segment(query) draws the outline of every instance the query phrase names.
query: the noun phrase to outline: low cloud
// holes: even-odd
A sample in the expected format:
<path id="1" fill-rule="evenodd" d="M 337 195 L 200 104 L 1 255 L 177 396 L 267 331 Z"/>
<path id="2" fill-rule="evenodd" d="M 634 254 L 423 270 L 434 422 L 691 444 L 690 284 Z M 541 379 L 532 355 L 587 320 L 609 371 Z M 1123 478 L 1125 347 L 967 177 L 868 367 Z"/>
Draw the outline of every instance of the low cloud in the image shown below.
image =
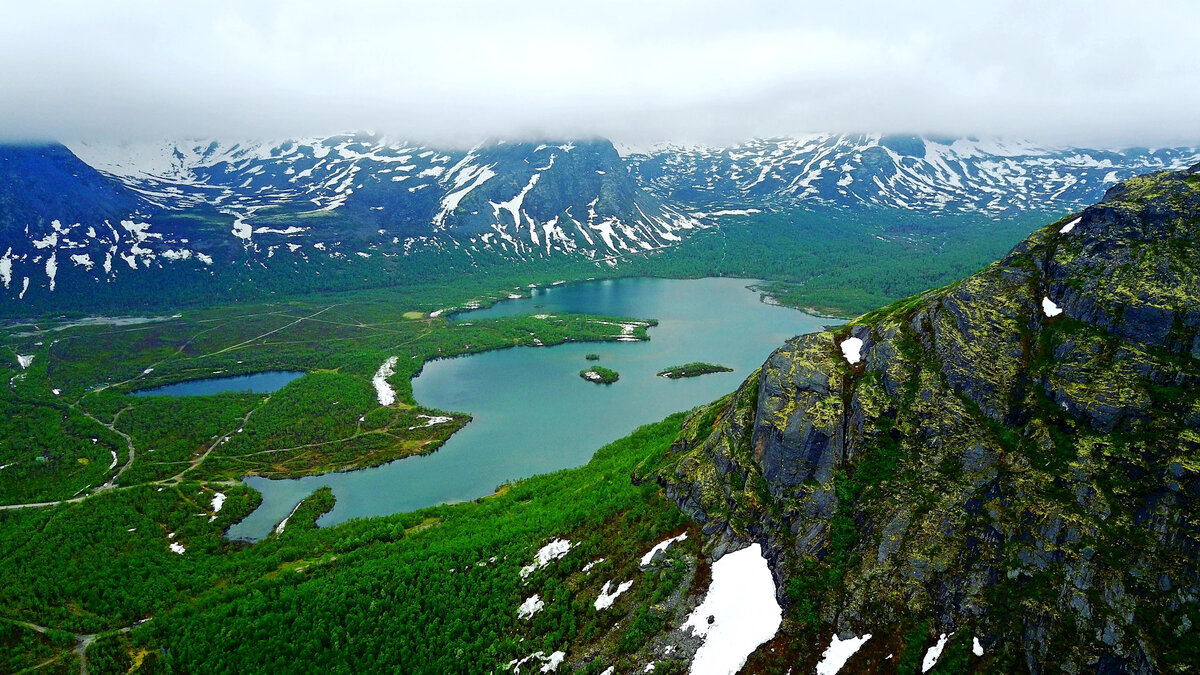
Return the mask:
<path id="1" fill-rule="evenodd" d="M 1194 27 L 1200 24 L 1200 3 L 1162 1 L 1135 9 L 1120 2 L 895 3 L 695 2 L 598 2 L 108 2 L 5 3 L 0 14 L 0 138 L 73 140 L 179 137 L 279 137 L 361 130 L 462 145 L 487 137 L 604 136 L 634 142 L 669 140 L 721 142 L 810 131 L 865 131 L 1018 136 L 1041 141 L 1097 145 L 1159 145 L 1199 141 L 1200 71 L 1193 63 Z"/>

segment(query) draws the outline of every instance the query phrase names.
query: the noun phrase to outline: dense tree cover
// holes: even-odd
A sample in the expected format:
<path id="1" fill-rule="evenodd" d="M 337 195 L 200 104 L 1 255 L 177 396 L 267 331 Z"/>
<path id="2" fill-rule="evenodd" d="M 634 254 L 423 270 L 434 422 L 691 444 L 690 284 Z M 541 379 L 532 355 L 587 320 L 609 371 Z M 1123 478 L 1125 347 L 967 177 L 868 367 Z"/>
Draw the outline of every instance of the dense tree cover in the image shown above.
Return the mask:
<path id="1" fill-rule="evenodd" d="M 617 371 L 601 366 L 596 365 L 579 371 L 579 376 L 587 381 L 599 384 L 612 384 L 619 380 L 619 374 Z"/>
<path id="2" fill-rule="evenodd" d="M 701 375 L 722 372 L 732 372 L 733 369 L 720 365 L 701 362 L 693 362 L 679 366 L 673 366 L 665 369 L 658 372 L 657 375 L 671 379 L 675 379 L 687 377 L 696 377 Z"/>
<path id="3" fill-rule="evenodd" d="M 113 473 L 114 453 L 118 464 L 127 460 L 128 451 L 121 438 L 67 403 L 44 386 L 45 361 L 36 358 L 26 371 L 0 368 L 0 377 L 9 383 L 7 390 L 0 400 L 0 468 L 0 504 L 31 502 L 70 497 L 103 484 Z"/>
<path id="4" fill-rule="evenodd" d="M 42 632 L 30 627 L 13 621 L 0 619 L 0 672 L 13 673 L 37 667 L 42 663 L 44 668 L 52 661 L 67 661 L 61 672 L 70 672 L 65 668 L 77 664 L 66 658 L 75 646 L 75 637 L 71 633 L 54 630 Z M 52 667 L 48 672 L 56 672 Z"/>
<path id="5" fill-rule="evenodd" d="M 330 486 L 323 486 L 301 501 L 287 518 L 282 531 L 277 527 L 274 533 L 279 536 L 294 536 L 300 532 L 316 529 L 318 518 L 333 509 L 336 504 L 336 499 Z"/>
<path id="6" fill-rule="evenodd" d="M 484 672 L 540 649 L 548 652 L 612 632 L 611 642 L 635 651 L 646 627 L 625 621 L 632 611 L 668 594 L 685 579 L 681 573 L 647 574 L 638 566 L 641 554 L 685 525 L 682 516 L 651 484 L 633 485 L 630 474 L 653 471 L 679 430 L 678 415 L 600 450 L 587 466 L 509 485 L 496 497 L 382 518 L 352 521 L 322 530 L 300 526 L 250 546 L 224 540 L 219 533 L 254 507 L 253 493 L 239 486 L 226 488 L 227 501 L 220 513 L 211 513 L 212 489 L 195 482 L 161 490 L 151 487 L 105 493 L 86 503 L 0 514 L 0 605 L 9 613 L 81 633 L 110 631 L 153 617 L 132 630 L 130 642 L 120 637 L 95 644 L 96 664 L 112 664 L 123 671 L 144 645 L 155 654 L 146 665 L 190 672 L 400 671 L 405 672 Z M 538 549 L 556 537 L 574 542 L 566 556 L 522 577 L 519 570 L 532 562 Z M 636 582 L 603 613 L 591 606 L 605 580 Z M 517 619 L 517 607 L 535 592 L 546 607 L 529 621 Z M 329 503 L 332 495 L 317 493 L 298 522 L 311 522 Z M 672 554 L 695 551 L 696 532 Z M 613 649 L 603 658 L 621 662 L 621 650 Z M 167 548 L 172 541 L 187 547 L 182 555 Z M 601 558 L 607 559 L 585 573 L 582 567 Z"/>
<path id="7" fill-rule="evenodd" d="M 128 406 L 120 411 L 115 426 L 130 436 L 136 447 L 145 451 L 121 478 L 122 484 L 130 485 L 173 477 L 193 466 L 206 451 L 224 434 L 237 427 L 246 414 L 262 401 L 261 395 L 229 393 L 206 396 L 159 396 L 139 398 L 123 397 Z"/>
<path id="8" fill-rule="evenodd" d="M 497 497 L 313 531 L 293 544 L 309 550 L 286 573 L 214 592 L 157 618 L 147 626 L 177 666 L 196 672 L 329 669 L 339 673 L 384 670 L 406 672 L 485 672 L 528 653 L 568 648 L 573 640 L 613 627 L 629 610 L 642 604 L 670 577 L 655 579 L 640 573 L 637 560 L 648 548 L 682 525 L 682 516 L 649 484 L 635 487 L 628 478 L 636 466 L 656 463 L 677 434 L 680 417 L 647 427 L 600 451 L 587 466 L 514 484 Z M 620 611 L 597 612 L 591 605 L 605 579 L 636 579 L 629 594 L 618 599 Z M 524 582 L 520 573 L 541 546 L 558 536 L 576 543 L 564 558 L 532 571 Z M 546 605 L 528 621 L 517 620 L 517 606 L 536 592 Z M 590 574 L 581 573 L 584 564 L 602 557 L 608 558 Z M 261 543 L 240 556 L 254 556 Z"/>
<path id="9" fill-rule="evenodd" d="M 0 511 L 0 606 L 6 616 L 74 632 L 89 633 L 126 626 L 153 615 L 185 597 L 203 590 L 212 582 L 210 567 L 201 559 L 240 546 L 223 538 L 224 530 L 258 506 L 260 496 L 240 485 L 212 486 L 187 481 L 177 487 L 143 487 L 105 492 L 84 502 L 48 508 Z M 212 501 L 218 489 L 227 496 L 220 512 L 214 512 Z M 169 547 L 173 542 L 186 548 L 183 554 L 174 553 Z"/>

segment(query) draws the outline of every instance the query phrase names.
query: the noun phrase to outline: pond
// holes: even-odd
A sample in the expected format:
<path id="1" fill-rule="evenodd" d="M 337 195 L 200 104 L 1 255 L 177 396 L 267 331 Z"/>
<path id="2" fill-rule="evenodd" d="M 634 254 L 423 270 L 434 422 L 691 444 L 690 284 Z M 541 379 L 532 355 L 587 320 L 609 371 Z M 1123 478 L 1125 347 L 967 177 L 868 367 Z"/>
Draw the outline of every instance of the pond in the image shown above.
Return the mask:
<path id="1" fill-rule="evenodd" d="M 531 298 L 503 301 L 490 308 L 457 314 L 453 320 L 463 322 L 516 314 L 573 312 L 659 320 L 648 342 L 572 343 L 550 347 L 519 347 L 429 362 L 413 383 L 414 398 L 423 406 L 471 414 L 474 420 L 433 454 L 399 460 L 376 468 L 289 480 L 246 479 L 247 484 L 263 493 L 263 505 L 228 532 L 231 537 L 256 539 L 266 535 L 304 497 L 323 485 L 332 486 L 338 505 L 318 522 L 323 526 L 353 518 L 384 515 L 486 496 L 506 481 L 583 465 L 602 445 L 627 435 L 637 427 L 714 400 L 732 391 L 779 346 L 794 335 L 820 330 L 830 320 L 762 302 L 759 293 L 749 289 L 754 280 L 719 278 L 688 280 L 637 278 L 563 285 L 534 291 Z M 656 376 L 661 369 L 696 361 L 725 365 L 734 371 L 674 380 Z M 586 382 L 577 373 L 592 364 L 618 370 L 621 379 L 610 386 Z M 600 355 L 598 362 L 584 359 L 589 352 Z"/>
<path id="2" fill-rule="evenodd" d="M 195 396 L 225 393 L 273 393 L 292 381 L 304 375 L 304 371 L 267 371 L 253 374 L 236 376 L 204 378 L 139 390 L 130 393 L 131 396 Z"/>

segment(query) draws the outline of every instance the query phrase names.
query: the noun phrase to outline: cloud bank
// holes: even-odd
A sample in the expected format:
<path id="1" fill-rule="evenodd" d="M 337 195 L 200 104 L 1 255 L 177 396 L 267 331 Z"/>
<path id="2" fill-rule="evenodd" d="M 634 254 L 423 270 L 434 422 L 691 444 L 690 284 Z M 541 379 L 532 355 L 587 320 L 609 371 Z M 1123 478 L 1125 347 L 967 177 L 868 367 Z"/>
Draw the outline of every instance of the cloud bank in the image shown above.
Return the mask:
<path id="1" fill-rule="evenodd" d="M 0 138 L 76 140 L 181 137 L 280 137 L 362 130 L 465 145 L 486 137 L 604 136 L 634 142 L 665 140 L 720 142 L 814 131 L 1000 135 L 1088 145 L 1157 145 L 1200 142 L 1200 72 L 1193 54 L 1200 3 L 1180 1 L 1133 6 L 1116 2 L 679 2 L 675 1 L 485 2 L 221 2 L 5 2 L 0 13 Z"/>

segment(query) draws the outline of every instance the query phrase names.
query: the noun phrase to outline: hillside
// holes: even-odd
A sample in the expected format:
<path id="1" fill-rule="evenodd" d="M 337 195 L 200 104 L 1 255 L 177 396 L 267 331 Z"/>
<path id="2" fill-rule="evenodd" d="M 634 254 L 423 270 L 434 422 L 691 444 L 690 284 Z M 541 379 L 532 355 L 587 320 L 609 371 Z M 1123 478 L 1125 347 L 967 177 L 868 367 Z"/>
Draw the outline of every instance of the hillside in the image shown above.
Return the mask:
<path id="1" fill-rule="evenodd" d="M 705 546 L 715 557 L 751 543 L 763 543 L 786 610 L 783 632 L 751 663 L 814 667 L 834 635 L 843 640 L 869 636 L 847 664 L 847 671 L 914 671 L 931 654 L 942 653 L 936 672 L 1176 672 L 1196 664 L 1200 534 L 1200 394 L 1200 169 L 1133 178 L 1109 190 L 1101 202 L 1035 233 L 1003 259 L 964 281 L 874 311 L 833 332 L 798 337 L 779 349 L 734 395 L 689 418 L 659 479 L 669 495 L 710 537 Z"/>

